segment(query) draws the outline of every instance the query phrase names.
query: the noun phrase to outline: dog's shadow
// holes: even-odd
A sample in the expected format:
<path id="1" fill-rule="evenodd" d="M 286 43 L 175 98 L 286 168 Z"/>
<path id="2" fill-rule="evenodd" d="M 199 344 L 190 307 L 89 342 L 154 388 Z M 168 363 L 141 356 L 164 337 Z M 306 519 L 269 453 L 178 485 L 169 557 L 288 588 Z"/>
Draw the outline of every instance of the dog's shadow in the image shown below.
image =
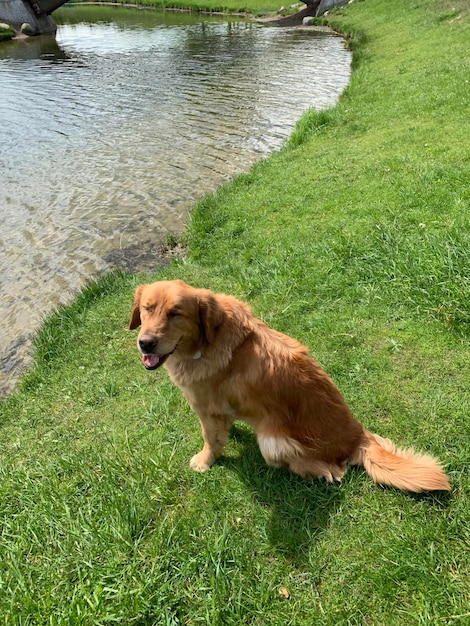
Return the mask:
<path id="1" fill-rule="evenodd" d="M 308 559 L 310 551 L 318 544 L 336 512 L 342 508 L 344 498 L 349 492 L 348 485 L 364 473 L 362 468 L 351 467 L 343 479 L 341 483 L 330 484 L 323 480 L 302 478 L 285 469 L 270 468 L 266 464 L 259 450 L 254 432 L 249 427 L 242 424 L 237 424 L 232 427 L 231 438 L 240 450 L 238 456 L 221 456 L 217 462 L 228 470 L 235 472 L 251 491 L 254 500 L 259 506 L 269 508 L 271 512 L 267 535 L 271 545 L 299 566 Z M 412 498 L 417 501 L 427 501 L 430 505 L 446 508 L 451 497 L 448 492 L 412 493 L 404 494 L 399 491 L 400 497 Z M 393 488 L 381 487 L 377 485 L 377 489 L 397 491 Z"/>
<path id="2" fill-rule="evenodd" d="M 281 552 L 288 558 L 299 564 L 305 563 L 313 542 L 318 541 L 328 527 L 331 517 L 339 508 L 345 491 L 340 484 L 330 484 L 317 479 L 304 479 L 285 469 L 270 468 L 266 464 L 259 450 L 255 434 L 245 426 L 235 425 L 232 429 L 231 438 L 240 450 L 239 456 L 221 456 L 217 463 L 236 473 L 253 494 L 254 501 L 261 507 L 268 507 L 271 512 L 267 534 L 272 547 Z"/>

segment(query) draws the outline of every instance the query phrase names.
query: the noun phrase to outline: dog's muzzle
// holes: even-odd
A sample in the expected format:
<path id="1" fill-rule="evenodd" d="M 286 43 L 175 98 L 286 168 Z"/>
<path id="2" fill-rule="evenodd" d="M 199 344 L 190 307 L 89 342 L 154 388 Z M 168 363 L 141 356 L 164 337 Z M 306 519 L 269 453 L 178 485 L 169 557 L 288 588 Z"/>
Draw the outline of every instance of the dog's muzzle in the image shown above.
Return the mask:
<path id="1" fill-rule="evenodd" d="M 158 339 L 150 335 L 141 335 L 138 340 L 138 345 L 142 355 L 142 360 L 144 367 L 148 370 L 154 370 L 161 366 L 174 351 L 176 348 L 169 353 L 162 355 L 158 355 Z"/>

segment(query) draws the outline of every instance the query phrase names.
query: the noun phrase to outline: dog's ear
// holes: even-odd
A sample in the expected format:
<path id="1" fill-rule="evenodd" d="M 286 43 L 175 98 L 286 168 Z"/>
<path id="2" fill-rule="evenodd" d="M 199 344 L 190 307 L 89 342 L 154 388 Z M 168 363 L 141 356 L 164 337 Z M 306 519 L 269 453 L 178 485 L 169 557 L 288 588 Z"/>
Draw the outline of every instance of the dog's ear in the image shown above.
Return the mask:
<path id="1" fill-rule="evenodd" d="M 202 336 L 204 343 L 213 343 L 218 330 L 222 324 L 224 317 L 223 311 L 216 297 L 211 291 L 202 289 L 198 292 L 198 300 L 200 327 Z"/>
<path id="2" fill-rule="evenodd" d="M 138 286 L 135 292 L 133 306 L 132 305 L 131 315 L 129 323 L 129 330 L 133 330 L 140 326 L 141 322 L 140 313 L 140 301 L 142 292 L 144 285 Z"/>

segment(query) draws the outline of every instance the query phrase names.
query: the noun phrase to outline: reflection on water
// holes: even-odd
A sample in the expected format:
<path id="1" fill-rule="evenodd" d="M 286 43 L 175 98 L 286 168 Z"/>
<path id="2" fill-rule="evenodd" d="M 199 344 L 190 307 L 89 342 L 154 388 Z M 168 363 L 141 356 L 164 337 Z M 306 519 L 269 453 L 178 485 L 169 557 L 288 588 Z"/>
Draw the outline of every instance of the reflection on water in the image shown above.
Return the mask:
<path id="1" fill-rule="evenodd" d="M 67 301 L 89 278 L 116 266 L 143 270 L 157 266 L 156 249 L 166 232 L 179 232 L 194 201 L 230 177 L 248 169 L 253 162 L 280 147 L 305 109 L 332 106 L 349 80 L 350 57 L 339 38 L 304 30 L 271 28 L 238 20 L 199 18 L 189 15 L 94 7 L 64 8 L 56 13 L 59 26 L 56 39 L 41 37 L 0 45 L 0 117 L 2 125 L 0 160 L 0 211 L 2 226 L 0 233 L 0 388 L 7 389 L 24 361 L 25 349 L 43 317 L 54 307 Z"/>

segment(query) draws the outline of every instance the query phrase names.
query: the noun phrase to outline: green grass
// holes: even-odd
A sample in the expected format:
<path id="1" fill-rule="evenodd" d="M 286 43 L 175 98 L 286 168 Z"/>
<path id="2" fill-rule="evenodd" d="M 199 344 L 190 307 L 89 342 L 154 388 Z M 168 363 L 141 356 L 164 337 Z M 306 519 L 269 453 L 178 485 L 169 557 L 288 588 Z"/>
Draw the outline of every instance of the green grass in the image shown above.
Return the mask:
<path id="1" fill-rule="evenodd" d="M 4 28 L 0 27 L 0 42 L 5 41 L 7 41 L 13 38 L 14 34 L 15 34 L 13 29 L 8 27 L 9 28 Z"/>
<path id="2" fill-rule="evenodd" d="M 363 626 L 464 625 L 470 623 L 469 444 L 470 383 L 469 332 L 470 288 L 470 201 L 469 66 L 470 17 L 467 2 L 365 0 L 336 11 L 329 20 L 347 33 L 355 55 L 353 77 L 337 108 L 306 113 L 285 148 L 197 204 L 184 237 L 188 255 L 148 277 L 112 274 L 88 286 L 75 302 L 51 316 L 37 337 L 35 363 L 18 390 L 1 405 L 0 472 L 0 619 L 2 624 L 275 625 Z M 340 387 L 356 416 L 371 430 L 437 455 L 445 464 L 454 488 L 449 495 L 412 496 L 376 487 L 362 471 L 351 470 L 340 485 L 331 486 L 265 467 L 250 428 L 237 424 L 223 458 L 203 476 L 192 472 L 187 464 L 201 443 L 198 422 L 164 372 L 148 373 L 141 367 L 133 333 L 126 330 L 134 287 L 143 280 L 178 276 L 193 284 L 230 292 L 250 302 L 260 318 L 306 343 Z"/>
<path id="3" fill-rule="evenodd" d="M 277 0 L 139 0 L 135 2 L 128 2 L 122 0 L 120 4 L 135 4 L 160 9 L 169 9 L 188 10 L 197 12 L 244 13 L 252 15 L 264 15 L 276 13 L 282 8 L 281 14 L 293 13 L 306 7 L 302 2 L 290 4 L 285 7 Z M 104 3 L 115 3 L 117 0 L 100 0 Z M 74 0 L 74 2 L 86 1 L 88 0 Z"/>

